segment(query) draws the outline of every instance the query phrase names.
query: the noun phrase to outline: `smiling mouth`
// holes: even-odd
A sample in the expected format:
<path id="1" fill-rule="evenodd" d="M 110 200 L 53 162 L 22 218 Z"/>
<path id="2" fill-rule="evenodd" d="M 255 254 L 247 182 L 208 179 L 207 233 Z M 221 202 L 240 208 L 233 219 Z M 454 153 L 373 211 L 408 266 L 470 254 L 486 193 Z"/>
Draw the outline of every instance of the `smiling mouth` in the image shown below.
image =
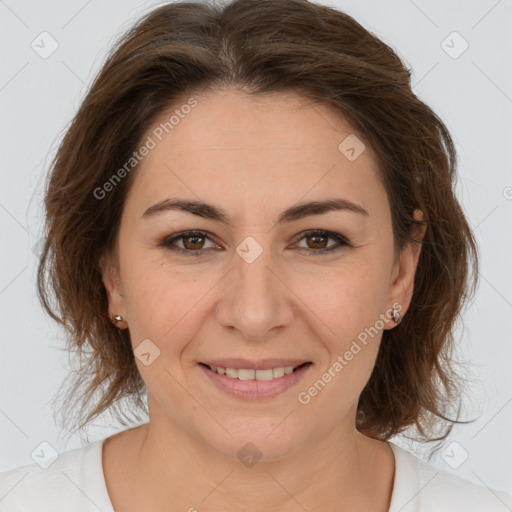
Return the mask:
<path id="1" fill-rule="evenodd" d="M 211 366 L 204 363 L 198 363 L 214 373 L 225 376 L 232 379 L 236 379 L 246 381 L 254 380 L 261 381 L 269 381 L 281 378 L 292 373 L 305 366 L 312 364 L 311 362 L 307 362 L 294 366 L 277 367 L 266 369 L 258 369 L 234 368 L 215 366 Z"/>

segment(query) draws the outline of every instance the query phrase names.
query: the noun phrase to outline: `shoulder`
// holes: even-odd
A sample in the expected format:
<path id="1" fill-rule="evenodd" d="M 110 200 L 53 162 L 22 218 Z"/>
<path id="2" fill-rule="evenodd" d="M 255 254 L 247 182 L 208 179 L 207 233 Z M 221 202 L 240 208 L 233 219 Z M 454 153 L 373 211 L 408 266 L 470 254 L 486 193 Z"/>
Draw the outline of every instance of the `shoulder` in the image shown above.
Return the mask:
<path id="1" fill-rule="evenodd" d="M 444 510 L 452 512 L 459 511 L 506 512 L 512 510 L 512 496 L 506 492 L 474 483 L 442 470 L 435 468 L 420 460 L 418 467 L 421 481 L 426 487 L 427 492 L 422 498 L 427 510 L 439 511 Z"/>
<path id="2" fill-rule="evenodd" d="M 507 492 L 471 482 L 460 477 L 426 463 L 414 455 L 392 443 L 390 443 L 394 453 L 396 465 L 395 484 L 390 511 L 413 512 L 508 512 L 512 509 L 512 495 Z"/>
<path id="3" fill-rule="evenodd" d="M 0 472 L 0 509 L 12 512 L 40 512 L 52 510 L 52 512 L 69 511 L 70 505 L 74 506 L 84 502 L 87 498 L 86 494 L 91 483 L 88 479 L 95 477 L 89 473 L 92 471 L 101 472 L 101 447 L 102 441 L 96 441 L 88 445 L 58 454 L 52 458 L 45 457 L 42 451 L 42 462 L 24 465 L 8 471 Z M 100 464 L 98 469 L 98 460 Z"/>

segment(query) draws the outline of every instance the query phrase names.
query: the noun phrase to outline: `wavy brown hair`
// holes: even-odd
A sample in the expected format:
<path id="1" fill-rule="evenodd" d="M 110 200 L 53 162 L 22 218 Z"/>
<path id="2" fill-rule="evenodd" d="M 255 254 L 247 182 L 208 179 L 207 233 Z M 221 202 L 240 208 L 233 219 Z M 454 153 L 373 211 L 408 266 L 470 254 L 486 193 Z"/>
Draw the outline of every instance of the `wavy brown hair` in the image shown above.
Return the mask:
<path id="1" fill-rule="evenodd" d="M 100 201 L 95 194 L 131 156 L 154 121 L 181 98 L 234 86 L 251 95 L 289 91 L 333 107 L 374 150 L 391 207 L 393 234 L 397 251 L 413 240 L 413 209 L 422 209 L 426 231 L 417 268 L 411 305 L 401 324 L 384 332 L 373 372 L 359 399 L 356 428 L 366 435 L 384 441 L 415 426 L 422 441 L 444 440 L 458 420 L 461 407 L 460 394 L 467 379 L 455 371 L 453 353 L 455 328 L 464 304 L 475 292 L 479 254 L 469 226 L 454 193 L 456 156 L 453 140 L 439 116 L 412 92 L 411 74 L 394 51 L 346 13 L 304 0 L 235 0 L 226 4 L 183 2 L 165 4 L 144 15 L 114 45 L 74 117 L 52 162 L 45 192 L 45 242 L 38 268 L 38 294 L 46 311 L 67 330 L 67 350 L 79 353 L 79 368 L 70 374 L 72 385 L 65 384 L 66 394 L 60 408 L 62 425 L 81 429 L 104 411 L 114 411 L 121 423 L 147 416 L 146 389 L 135 363 L 128 330 L 117 329 L 109 320 L 107 295 L 103 285 L 100 256 L 114 253 L 123 205 L 137 166 Z"/>

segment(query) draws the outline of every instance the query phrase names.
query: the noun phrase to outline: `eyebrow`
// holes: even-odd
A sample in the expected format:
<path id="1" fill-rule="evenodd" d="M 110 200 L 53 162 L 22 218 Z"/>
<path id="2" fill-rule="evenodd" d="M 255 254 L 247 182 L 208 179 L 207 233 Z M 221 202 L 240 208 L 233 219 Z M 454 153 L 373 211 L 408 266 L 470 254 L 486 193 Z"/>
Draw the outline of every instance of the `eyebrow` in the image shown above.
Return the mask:
<path id="1" fill-rule="evenodd" d="M 199 201 L 174 198 L 167 198 L 153 205 L 146 210 L 141 217 L 141 219 L 148 219 L 153 218 L 165 212 L 174 210 L 187 212 L 200 217 L 222 223 L 228 225 L 230 224 L 230 217 L 226 210 L 219 207 Z M 346 199 L 340 198 L 333 198 L 320 201 L 316 201 L 301 203 L 295 205 L 283 211 L 278 218 L 278 224 L 295 221 L 313 215 L 318 215 L 333 211 L 346 211 L 363 215 L 369 216 L 368 212 L 361 206 Z"/>

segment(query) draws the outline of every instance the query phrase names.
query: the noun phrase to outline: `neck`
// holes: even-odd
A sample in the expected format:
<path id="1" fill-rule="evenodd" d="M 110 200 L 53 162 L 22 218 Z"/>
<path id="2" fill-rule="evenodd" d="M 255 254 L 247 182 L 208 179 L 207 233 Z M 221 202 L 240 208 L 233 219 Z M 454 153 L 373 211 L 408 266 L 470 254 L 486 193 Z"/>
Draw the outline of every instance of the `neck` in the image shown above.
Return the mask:
<path id="1" fill-rule="evenodd" d="M 321 439 L 316 439 L 284 458 L 269 460 L 262 458 L 254 464 L 225 456 L 174 423 L 153 421 L 153 417 L 151 422 L 135 429 L 129 449 L 133 455 L 125 466 L 125 485 L 130 507 L 120 507 L 120 510 L 170 511 L 182 510 L 192 512 L 204 510 L 240 511 L 242 503 L 245 510 L 263 510 L 296 511 L 302 509 L 310 511 L 320 510 L 388 512 L 394 477 L 394 457 L 388 444 L 368 438 L 343 423 Z"/>

